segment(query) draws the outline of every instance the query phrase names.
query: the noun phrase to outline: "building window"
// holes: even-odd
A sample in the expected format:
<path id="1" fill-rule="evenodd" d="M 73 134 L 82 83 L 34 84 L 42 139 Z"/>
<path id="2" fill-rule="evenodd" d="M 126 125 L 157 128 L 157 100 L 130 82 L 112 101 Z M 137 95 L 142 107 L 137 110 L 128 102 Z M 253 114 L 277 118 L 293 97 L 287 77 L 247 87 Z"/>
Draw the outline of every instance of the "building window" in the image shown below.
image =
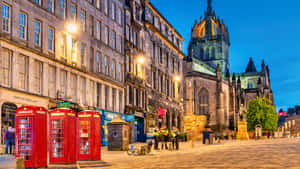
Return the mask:
<path id="1" fill-rule="evenodd" d="M 108 15 L 108 0 L 104 0 L 104 11 L 105 15 Z"/>
<path id="2" fill-rule="evenodd" d="M 166 79 L 166 93 L 168 97 L 170 93 L 169 90 L 169 79 Z"/>
<path id="3" fill-rule="evenodd" d="M 65 5 L 65 0 L 60 0 L 60 17 L 64 19 L 65 19 L 66 15 L 66 11 L 65 8 L 66 10 Z"/>
<path id="4" fill-rule="evenodd" d="M 60 47 L 61 57 L 65 59 L 66 57 L 66 35 L 65 34 L 61 34 L 61 35 L 60 39 L 61 37 L 60 41 L 61 41 Z"/>
<path id="5" fill-rule="evenodd" d="M 2 48 L 0 59 L 0 84 L 9 87 L 11 85 L 11 81 L 12 65 L 12 51 L 8 49 L 4 48 Z"/>
<path id="6" fill-rule="evenodd" d="M 122 64 L 118 63 L 118 70 L 119 80 L 122 81 L 122 70 L 121 65 Z"/>
<path id="7" fill-rule="evenodd" d="M 102 91 L 102 85 L 99 83 L 97 83 L 97 107 L 100 108 L 101 106 L 101 101 L 102 95 L 101 97 Z"/>
<path id="8" fill-rule="evenodd" d="M 156 89 L 156 73 L 154 70 L 152 73 L 152 88 L 155 89 Z"/>
<path id="9" fill-rule="evenodd" d="M 152 42 L 152 58 L 155 59 L 156 55 L 156 47 L 155 42 Z"/>
<path id="10" fill-rule="evenodd" d="M 123 49 L 122 42 L 122 37 L 120 36 L 118 36 L 118 43 L 119 51 L 121 54 Z"/>
<path id="11" fill-rule="evenodd" d="M 89 88 L 89 104 L 90 106 L 94 106 L 94 83 L 91 79 L 90 81 L 89 85 L 90 83 Z"/>
<path id="12" fill-rule="evenodd" d="M 35 26 L 34 41 L 35 45 L 40 47 L 41 45 L 41 22 L 37 20 L 35 20 Z"/>
<path id="13" fill-rule="evenodd" d="M 86 88 L 86 83 L 85 78 L 81 77 L 80 80 L 80 104 L 84 104 L 83 105 L 85 104 L 85 100 Z"/>
<path id="14" fill-rule="evenodd" d="M 34 87 L 35 91 L 39 94 L 41 94 L 42 88 L 42 75 L 43 71 L 42 62 L 36 60 L 34 66 L 35 70 L 34 79 Z"/>
<path id="15" fill-rule="evenodd" d="M 163 76 L 160 76 L 160 92 L 163 92 Z"/>
<path id="16" fill-rule="evenodd" d="M 112 14 L 113 15 L 111 15 L 113 20 L 117 19 L 116 18 L 116 12 L 115 14 L 116 10 L 115 12 L 116 6 L 116 5 L 113 1 L 112 3 L 111 10 Z"/>
<path id="17" fill-rule="evenodd" d="M 109 67 L 108 64 L 109 66 L 108 60 L 108 56 L 105 56 L 104 60 L 105 72 L 106 75 L 109 75 Z"/>
<path id="18" fill-rule="evenodd" d="M 109 108 L 109 87 L 107 86 L 105 86 L 105 109 L 108 110 Z"/>
<path id="19" fill-rule="evenodd" d="M 49 66 L 49 71 L 48 69 L 49 74 L 48 76 L 49 80 L 48 89 L 48 93 L 49 97 L 54 98 L 56 98 L 56 68 L 53 66 Z"/>
<path id="20" fill-rule="evenodd" d="M 48 50 L 54 52 L 55 40 L 54 41 L 55 37 L 55 32 L 53 28 L 51 27 L 49 27 L 48 30 Z"/>
<path id="21" fill-rule="evenodd" d="M 159 49 L 159 55 L 160 59 L 159 57 L 160 63 L 161 64 L 163 64 L 163 52 L 161 46 Z"/>
<path id="22" fill-rule="evenodd" d="M 96 0 L 96 8 L 99 9 L 101 8 L 101 0 Z"/>
<path id="23" fill-rule="evenodd" d="M 136 97 L 135 104 L 137 106 L 139 106 L 140 101 L 138 100 L 140 99 L 139 95 L 140 93 L 138 88 L 135 89 L 136 96 L 135 99 Z"/>
<path id="24" fill-rule="evenodd" d="M 27 90 L 28 78 L 28 57 L 23 55 L 19 55 L 18 61 L 19 71 L 18 76 L 19 74 L 19 83 L 18 87 L 23 90 Z"/>
<path id="25" fill-rule="evenodd" d="M 77 102 L 76 98 L 77 94 L 76 96 L 77 92 L 77 75 L 72 73 L 71 76 L 71 82 L 72 82 L 70 87 L 70 91 L 71 97 L 73 102 Z"/>
<path id="26" fill-rule="evenodd" d="M 71 41 L 71 57 L 73 62 L 76 62 L 77 60 L 77 41 L 73 39 Z"/>
<path id="27" fill-rule="evenodd" d="M 34 3 L 40 6 L 42 5 L 42 4 L 41 0 L 34 0 Z"/>
<path id="28" fill-rule="evenodd" d="M 72 19 L 75 23 L 77 16 L 77 9 L 76 4 L 72 3 L 71 6 L 71 21 Z"/>
<path id="29" fill-rule="evenodd" d="M 97 51 L 96 53 L 97 61 L 97 67 L 96 70 L 97 68 L 97 72 L 101 72 L 101 56 L 100 52 Z"/>
<path id="30" fill-rule="evenodd" d="M 54 13 L 54 0 L 48 0 L 48 10 L 49 12 Z"/>
<path id="31" fill-rule="evenodd" d="M 67 80 L 67 72 L 64 70 L 60 70 L 60 97 L 64 99 L 67 98 L 67 94 L 66 92 L 67 86 L 67 82 L 66 84 Z"/>
<path id="32" fill-rule="evenodd" d="M 166 52 L 166 66 L 168 69 L 169 65 L 169 54 L 170 53 Z"/>
<path id="33" fill-rule="evenodd" d="M 199 114 L 197 115 L 204 115 L 209 113 L 209 94 L 207 90 L 203 88 L 203 89 L 200 90 L 199 94 L 198 98 L 199 96 L 199 112 L 198 112 Z"/>
<path id="34" fill-rule="evenodd" d="M 177 64 L 178 73 L 180 73 L 180 61 L 178 61 Z"/>
<path id="35" fill-rule="evenodd" d="M 137 43 L 137 33 L 134 31 L 132 31 L 133 41 L 133 43 L 136 47 Z"/>
<path id="36" fill-rule="evenodd" d="M 116 112 L 116 89 L 114 88 L 112 88 L 112 111 L 115 112 Z"/>
<path id="37" fill-rule="evenodd" d="M 119 25 L 122 25 L 122 12 L 121 8 L 118 8 L 117 13 L 117 21 Z"/>
<path id="38" fill-rule="evenodd" d="M 123 106 L 123 94 L 120 90 L 119 95 L 119 113 L 124 113 L 122 112 Z"/>
<path id="39" fill-rule="evenodd" d="M 86 32 L 86 12 L 83 10 L 81 10 L 80 17 L 81 24 L 81 28 L 83 32 Z"/>
<path id="40" fill-rule="evenodd" d="M 129 42 L 130 38 L 130 29 L 129 25 L 126 25 L 126 40 L 128 40 Z"/>
<path id="41" fill-rule="evenodd" d="M 8 5 L 4 3 L 2 5 L 2 30 L 7 33 L 10 33 L 11 31 L 11 7 Z"/>
<path id="42" fill-rule="evenodd" d="M 109 40 L 108 31 L 108 26 L 105 26 L 104 29 L 104 42 L 107 44 L 109 44 Z"/>
<path id="43" fill-rule="evenodd" d="M 102 22 L 98 21 L 96 23 L 96 38 L 99 40 L 101 40 L 101 23 Z"/>
<path id="44" fill-rule="evenodd" d="M 113 30 L 111 35 L 112 37 L 111 36 L 112 42 L 112 48 L 115 49 L 116 49 L 116 32 L 114 31 Z"/>
<path id="45" fill-rule="evenodd" d="M 176 58 L 172 57 L 172 71 L 174 74 L 175 70 L 175 59 Z"/>
<path id="46" fill-rule="evenodd" d="M 84 65 L 85 65 L 86 53 L 86 45 L 82 43 L 81 46 L 81 64 Z"/>
<path id="47" fill-rule="evenodd" d="M 21 18 L 19 18 L 20 20 L 19 27 L 20 35 L 19 33 L 20 38 L 26 40 L 27 38 L 27 14 L 26 14 L 22 12 L 21 12 L 19 16 Z"/>
<path id="48" fill-rule="evenodd" d="M 116 64 L 115 60 L 112 60 L 111 68 L 112 70 L 112 76 L 115 80 L 116 76 L 116 71 L 115 62 Z"/>
<path id="49" fill-rule="evenodd" d="M 209 59 L 209 48 L 207 48 L 206 51 L 205 58 L 203 59 Z"/>

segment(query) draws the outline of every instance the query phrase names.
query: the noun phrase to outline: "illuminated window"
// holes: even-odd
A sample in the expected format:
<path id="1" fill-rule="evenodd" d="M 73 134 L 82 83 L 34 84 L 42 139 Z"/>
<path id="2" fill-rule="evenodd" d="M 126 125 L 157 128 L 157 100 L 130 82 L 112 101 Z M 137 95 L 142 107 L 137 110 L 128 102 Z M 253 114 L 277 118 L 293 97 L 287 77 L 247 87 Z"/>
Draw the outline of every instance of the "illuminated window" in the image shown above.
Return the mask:
<path id="1" fill-rule="evenodd" d="M 8 49 L 4 48 L 2 48 L 0 59 L 0 84 L 9 87 L 11 84 L 11 73 L 12 63 L 12 51 Z"/>
<path id="2" fill-rule="evenodd" d="M 35 45 L 40 47 L 41 45 L 41 22 L 37 20 L 35 20 L 35 24 L 34 35 L 34 41 Z"/>
<path id="3" fill-rule="evenodd" d="M 54 29 L 51 27 L 49 27 L 48 30 L 48 50 L 52 51 L 53 53 L 54 51 L 55 40 L 55 36 Z"/>
<path id="4" fill-rule="evenodd" d="M 107 44 L 109 44 L 109 40 L 108 31 L 108 26 L 105 26 L 104 29 L 104 42 Z"/>
<path id="5" fill-rule="evenodd" d="M 77 60 L 77 41 L 73 39 L 71 41 L 71 57 L 73 62 L 76 62 Z"/>
<path id="6" fill-rule="evenodd" d="M 26 14 L 22 12 L 19 14 L 20 24 L 19 22 L 19 27 L 20 35 L 19 33 L 20 38 L 26 40 L 27 38 L 27 14 Z"/>
<path id="7" fill-rule="evenodd" d="M 101 0 L 96 0 L 96 8 L 99 9 L 101 8 Z"/>
<path id="8" fill-rule="evenodd" d="M 2 5 L 2 30 L 7 33 L 10 33 L 11 31 L 11 7 L 8 5 L 4 3 Z"/>
<path id="9" fill-rule="evenodd" d="M 61 56 L 62 58 L 66 58 L 66 35 L 65 34 L 61 34 L 60 39 L 61 37 L 60 42 L 60 48 Z"/>

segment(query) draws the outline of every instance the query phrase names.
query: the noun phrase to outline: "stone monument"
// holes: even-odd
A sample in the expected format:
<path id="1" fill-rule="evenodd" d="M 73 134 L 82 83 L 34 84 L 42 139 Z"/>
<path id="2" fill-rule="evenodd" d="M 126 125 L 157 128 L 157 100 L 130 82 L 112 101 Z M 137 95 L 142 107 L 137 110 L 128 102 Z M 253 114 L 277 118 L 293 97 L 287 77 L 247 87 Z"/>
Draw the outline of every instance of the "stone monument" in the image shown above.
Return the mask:
<path id="1" fill-rule="evenodd" d="M 247 130 L 247 113 L 244 108 L 243 104 L 241 104 L 240 109 L 239 115 L 238 128 L 237 137 L 236 135 L 237 140 L 249 140 L 249 138 Z"/>

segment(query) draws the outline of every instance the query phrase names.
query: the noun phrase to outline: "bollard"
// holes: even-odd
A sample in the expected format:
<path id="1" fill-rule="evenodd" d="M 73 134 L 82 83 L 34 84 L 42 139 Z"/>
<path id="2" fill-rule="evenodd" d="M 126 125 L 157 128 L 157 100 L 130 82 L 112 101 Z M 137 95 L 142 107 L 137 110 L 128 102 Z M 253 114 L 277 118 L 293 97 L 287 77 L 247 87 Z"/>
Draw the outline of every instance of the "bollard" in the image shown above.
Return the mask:
<path id="1" fill-rule="evenodd" d="M 16 165 L 15 169 L 25 169 L 24 163 L 24 159 L 22 158 L 16 158 Z"/>

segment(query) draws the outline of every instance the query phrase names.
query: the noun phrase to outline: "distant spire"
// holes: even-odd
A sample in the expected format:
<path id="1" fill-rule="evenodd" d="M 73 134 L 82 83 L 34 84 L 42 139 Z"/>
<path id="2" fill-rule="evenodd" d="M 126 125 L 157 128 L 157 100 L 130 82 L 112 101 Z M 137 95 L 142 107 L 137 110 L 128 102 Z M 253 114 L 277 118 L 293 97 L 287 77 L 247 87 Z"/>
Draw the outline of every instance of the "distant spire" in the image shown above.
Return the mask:
<path id="1" fill-rule="evenodd" d="M 250 57 L 247 67 L 245 73 L 256 72 L 257 72 L 256 69 L 256 68 L 253 61 L 251 57 Z"/>
<path id="2" fill-rule="evenodd" d="M 212 9 L 212 0 L 208 0 L 207 4 L 208 2 L 207 13 L 208 15 L 212 15 L 213 14 Z"/>

